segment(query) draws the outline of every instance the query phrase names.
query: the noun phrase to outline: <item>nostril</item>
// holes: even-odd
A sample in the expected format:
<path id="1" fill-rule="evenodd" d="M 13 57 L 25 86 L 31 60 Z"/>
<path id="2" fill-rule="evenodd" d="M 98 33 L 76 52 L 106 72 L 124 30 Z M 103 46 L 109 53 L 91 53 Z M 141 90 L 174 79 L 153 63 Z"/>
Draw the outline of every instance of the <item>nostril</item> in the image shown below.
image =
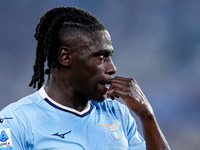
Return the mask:
<path id="1" fill-rule="evenodd" d="M 114 65 L 114 67 L 108 70 L 107 69 L 107 74 L 112 75 L 116 73 L 117 71 L 116 67 Z"/>

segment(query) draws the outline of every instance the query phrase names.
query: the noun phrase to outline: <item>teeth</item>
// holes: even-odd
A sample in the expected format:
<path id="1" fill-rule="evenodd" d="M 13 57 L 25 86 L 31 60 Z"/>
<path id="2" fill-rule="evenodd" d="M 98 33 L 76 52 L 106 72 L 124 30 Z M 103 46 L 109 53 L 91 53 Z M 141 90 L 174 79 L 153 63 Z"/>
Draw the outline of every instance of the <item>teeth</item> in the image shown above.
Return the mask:
<path id="1" fill-rule="evenodd" d="M 104 85 L 108 88 L 110 87 L 110 84 L 108 84 Z"/>

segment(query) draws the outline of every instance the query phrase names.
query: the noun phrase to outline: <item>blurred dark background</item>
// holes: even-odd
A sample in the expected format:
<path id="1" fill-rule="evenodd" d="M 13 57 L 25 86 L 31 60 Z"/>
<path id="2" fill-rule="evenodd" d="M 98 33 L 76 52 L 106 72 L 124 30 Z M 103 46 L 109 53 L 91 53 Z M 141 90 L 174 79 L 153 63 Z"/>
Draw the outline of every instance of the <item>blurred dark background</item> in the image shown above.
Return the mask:
<path id="1" fill-rule="evenodd" d="M 136 0 L 87 0 L 83 1 L 79 0 L 9 0 L 0 0 L 0 109 L 13 102 L 35 91 L 36 90 L 28 87 L 33 71 L 32 67 L 34 63 L 35 55 L 36 42 L 33 37 L 37 23 L 42 15 L 51 8 L 57 6 L 75 6 L 89 10 L 99 18 L 107 28 L 111 35 L 114 48 L 113 60 L 118 70 L 117 75 L 135 78 L 153 107 L 159 124 L 170 145 L 173 150 L 199 150 L 200 144 L 200 81 L 200 1 L 196 0 L 164 0 L 160 1 Z M 142 132 L 141 124 L 134 112 L 133 115 L 138 123 L 138 129 Z"/>

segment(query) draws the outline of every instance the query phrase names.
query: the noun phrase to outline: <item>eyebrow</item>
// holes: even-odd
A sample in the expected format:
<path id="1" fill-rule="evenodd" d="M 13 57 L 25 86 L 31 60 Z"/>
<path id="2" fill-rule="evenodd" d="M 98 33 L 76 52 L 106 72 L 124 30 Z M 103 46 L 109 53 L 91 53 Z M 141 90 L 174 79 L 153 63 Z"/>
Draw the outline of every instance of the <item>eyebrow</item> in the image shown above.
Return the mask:
<path id="1" fill-rule="evenodd" d="M 96 54 L 103 53 L 111 54 L 115 51 L 113 49 L 111 50 L 107 49 L 103 49 L 98 51 L 97 50 Z"/>

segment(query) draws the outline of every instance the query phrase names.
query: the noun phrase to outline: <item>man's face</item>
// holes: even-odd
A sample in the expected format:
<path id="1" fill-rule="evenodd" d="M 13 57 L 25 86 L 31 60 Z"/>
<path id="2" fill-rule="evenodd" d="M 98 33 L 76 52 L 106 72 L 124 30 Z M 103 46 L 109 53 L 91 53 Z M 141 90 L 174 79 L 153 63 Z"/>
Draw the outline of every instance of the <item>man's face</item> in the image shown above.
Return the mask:
<path id="1" fill-rule="evenodd" d="M 90 100 L 94 100 L 103 101 L 107 96 L 107 92 L 108 88 L 107 85 L 110 84 L 111 76 L 112 74 L 116 73 L 116 68 L 113 63 L 111 58 L 112 52 L 113 54 L 113 49 L 110 36 L 107 30 L 102 30 L 100 31 L 96 31 L 85 36 L 82 35 L 82 37 L 77 38 L 77 44 L 79 48 L 77 48 L 79 49 L 74 51 L 73 56 L 71 68 L 73 73 L 73 75 L 72 79 L 70 79 L 75 92 L 79 95 Z"/>

